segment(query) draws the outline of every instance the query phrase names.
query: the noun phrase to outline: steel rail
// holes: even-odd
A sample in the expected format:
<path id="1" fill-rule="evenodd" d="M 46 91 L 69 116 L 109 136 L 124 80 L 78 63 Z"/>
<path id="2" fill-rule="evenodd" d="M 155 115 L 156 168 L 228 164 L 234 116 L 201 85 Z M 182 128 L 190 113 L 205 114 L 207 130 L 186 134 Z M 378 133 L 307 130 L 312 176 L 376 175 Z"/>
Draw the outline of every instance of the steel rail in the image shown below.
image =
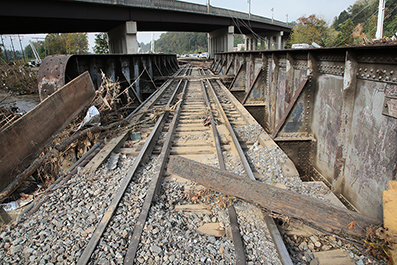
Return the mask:
<path id="1" fill-rule="evenodd" d="M 147 157 L 152 151 L 154 144 L 160 133 L 162 129 L 169 112 L 164 112 L 157 121 L 151 133 L 147 139 L 138 156 L 135 160 L 131 168 L 122 182 L 119 189 L 114 196 L 114 197 L 107 210 L 104 214 L 102 219 L 98 225 L 82 255 L 80 257 L 77 265 L 84 265 L 88 263 L 100 239 L 113 215 L 130 182 L 132 178 L 139 166 Z M 167 105 L 168 107 L 175 97 L 181 83 L 180 81 L 172 96 Z"/>
<path id="2" fill-rule="evenodd" d="M 272 217 L 265 215 L 264 218 L 272 238 L 281 261 L 285 265 L 291 265 L 293 264 L 289 254 L 284 243 L 279 231 Z M 225 122 L 233 138 L 233 141 L 236 147 L 238 147 L 240 158 L 242 158 L 243 164 L 246 171 L 253 175 L 251 167 L 250 167 L 246 158 L 239 143 L 237 138 L 234 133 L 223 109 L 221 106 L 213 88 L 209 81 L 210 80 L 206 80 L 209 84 L 211 89 L 211 93 L 212 93 L 221 113 L 224 118 L 226 117 Z M 233 209 L 229 209 L 229 216 L 233 216 Z M 232 227 L 232 233 L 237 233 L 239 231 L 233 231 Z M 234 234 L 233 235 L 233 241 L 234 239 Z M 237 141 L 234 140 L 237 139 Z M 252 179 L 255 180 L 255 178 Z M 241 149 L 241 154 L 240 152 Z M 235 211 L 234 214 L 235 216 Z"/>
<path id="3" fill-rule="evenodd" d="M 164 171 L 165 167 L 170 151 L 171 146 L 179 116 L 182 104 L 178 104 L 168 131 L 165 140 L 161 153 L 158 159 L 159 162 L 154 170 L 154 175 L 151 181 L 143 206 L 137 222 L 134 227 L 133 233 L 131 239 L 124 261 L 124 265 L 129 265 L 134 264 L 135 255 L 138 249 L 140 240 L 145 223 L 154 197 L 158 192 L 158 191 Z M 182 93 L 181 100 L 183 101 L 185 95 L 188 82 L 185 83 Z"/>
<path id="4" fill-rule="evenodd" d="M 255 180 L 256 180 L 253 174 L 252 170 L 244 153 L 239 143 L 239 141 L 230 123 L 228 118 L 221 105 L 212 85 L 208 79 L 206 79 L 207 85 L 208 83 L 208 88 L 213 96 L 215 102 L 218 108 L 218 110 L 226 125 L 230 133 L 235 147 L 243 164 L 246 173 L 250 179 Z"/>
<path id="5" fill-rule="evenodd" d="M 235 250 L 236 256 L 236 265 L 246 265 L 246 260 L 243 242 L 241 238 L 241 234 L 240 233 L 236 214 L 235 209 L 232 204 L 228 209 L 229 216 L 232 233 L 233 242 Z M 206 103 L 207 107 L 210 111 L 211 126 L 215 143 L 220 170 L 221 169 L 226 171 L 226 168 L 221 148 L 221 145 L 218 132 L 216 128 L 216 124 L 214 118 L 211 108 L 210 102 L 205 88 L 205 84 L 203 80 L 201 82 L 203 93 Z"/>
<path id="6" fill-rule="evenodd" d="M 275 223 L 273 218 L 265 214 L 264 218 L 267 226 L 272 238 L 281 261 L 283 265 L 293 265 L 293 263 L 291 259 L 287 249 L 284 243 L 281 235 Z"/>
<path id="7" fill-rule="evenodd" d="M 210 102 L 206 91 L 204 81 L 202 80 L 201 82 L 203 93 L 207 107 L 210 111 L 210 113 L 211 125 L 214 139 L 217 152 L 218 161 L 219 163 L 220 169 L 225 170 L 226 170 L 225 163 L 223 157 L 222 151 L 220 145 L 220 141 L 218 131 L 217 131 L 213 113 L 212 114 Z"/>
<path id="8" fill-rule="evenodd" d="M 144 101 L 132 112 L 124 119 L 128 120 L 130 119 L 132 115 L 136 114 L 146 103 L 150 100 L 165 86 L 169 85 L 173 81 L 170 79 L 165 82 L 155 91 Z M 179 69 L 177 72 L 172 75 L 172 76 L 176 76 L 180 74 L 181 71 L 183 71 L 183 69 Z"/>

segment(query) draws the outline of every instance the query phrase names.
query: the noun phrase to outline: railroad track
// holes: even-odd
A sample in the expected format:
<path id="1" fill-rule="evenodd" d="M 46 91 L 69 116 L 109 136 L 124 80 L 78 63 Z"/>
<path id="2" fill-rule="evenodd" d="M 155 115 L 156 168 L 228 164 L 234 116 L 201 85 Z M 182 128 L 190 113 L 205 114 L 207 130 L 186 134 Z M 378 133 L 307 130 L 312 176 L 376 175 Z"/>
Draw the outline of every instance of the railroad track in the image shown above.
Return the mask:
<path id="1" fill-rule="evenodd" d="M 169 156 L 178 155 L 255 179 L 255 175 L 244 152 L 259 147 L 256 139 L 239 133 L 248 128 L 259 134 L 260 128 L 227 94 L 219 81 L 205 78 L 210 73 L 200 68 L 186 67 L 177 72 L 178 76 L 191 76 L 195 78 L 170 80 L 153 99 L 147 101 L 147 107 L 133 118 L 136 125 L 132 134 L 138 140 L 126 140 L 114 154 L 118 153 L 131 156 L 122 162 L 128 169 L 119 186 L 80 257 L 77 264 L 100 264 L 105 254 L 111 252 L 116 258 L 118 263 L 131 264 L 186 264 L 199 263 L 222 264 L 245 264 L 249 261 L 258 262 L 292 264 L 287 252 L 272 218 L 268 217 L 263 218 L 260 210 L 250 205 L 232 198 L 225 197 L 188 181 L 168 174 L 166 168 Z M 117 156 L 112 155 L 108 163 L 111 171 L 117 164 Z M 120 227 L 124 228 L 123 232 L 116 232 Z M 253 237 L 266 241 L 265 248 L 263 242 Z M 124 141 L 127 137 L 122 137 L 119 141 Z M 276 248 L 279 254 L 277 259 Z"/>

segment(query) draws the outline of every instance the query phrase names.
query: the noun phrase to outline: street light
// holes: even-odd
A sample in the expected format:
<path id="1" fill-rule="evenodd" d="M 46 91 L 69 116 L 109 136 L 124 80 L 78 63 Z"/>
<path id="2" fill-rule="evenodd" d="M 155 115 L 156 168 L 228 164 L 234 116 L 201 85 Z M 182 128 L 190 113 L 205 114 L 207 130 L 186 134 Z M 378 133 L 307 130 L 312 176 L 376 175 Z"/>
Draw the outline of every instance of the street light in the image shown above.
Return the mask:
<path id="1" fill-rule="evenodd" d="M 251 0 L 248 0 L 249 8 L 249 19 L 251 19 Z"/>
<path id="2" fill-rule="evenodd" d="M 273 19 L 274 15 L 273 17 L 274 13 L 274 8 L 271 9 L 272 13 L 272 24 L 274 21 L 274 17 Z"/>

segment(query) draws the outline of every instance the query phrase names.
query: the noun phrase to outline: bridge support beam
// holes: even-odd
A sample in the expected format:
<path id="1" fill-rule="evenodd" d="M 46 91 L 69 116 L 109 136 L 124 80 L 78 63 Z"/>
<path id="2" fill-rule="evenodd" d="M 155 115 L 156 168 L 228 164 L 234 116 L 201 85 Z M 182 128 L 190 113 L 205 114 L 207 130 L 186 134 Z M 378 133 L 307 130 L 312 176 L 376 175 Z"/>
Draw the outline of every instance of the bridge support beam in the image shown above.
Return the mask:
<path id="1" fill-rule="evenodd" d="M 234 26 L 229 26 L 228 28 L 224 29 L 220 29 L 209 33 L 208 44 L 209 53 L 212 58 L 214 57 L 214 53 L 221 52 L 231 52 L 233 51 L 234 41 Z"/>
<path id="2" fill-rule="evenodd" d="M 279 50 L 284 49 L 285 44 L 286 40 L 284 36 L 284 32 L 282 31 L 280 31 L 275 34 L 267 35 L 269 34 L 263 35 L 261 35 L 261 37 L 266 38 L 267 50 Z M 265 49 L 264 45 L 264 40 L 261 40 L 261 50 L 263 50 Z"/>
<path id="3" fill-rule="evenodd" d="M 115 28 L 108 32 L 109 40 L 109 45 L 110 53 L 135 54 L 137 53 L 137 36 L 136 38 L 137 30 L 137 23 L 134 21 L 128 21 L 123 24 Z"/>

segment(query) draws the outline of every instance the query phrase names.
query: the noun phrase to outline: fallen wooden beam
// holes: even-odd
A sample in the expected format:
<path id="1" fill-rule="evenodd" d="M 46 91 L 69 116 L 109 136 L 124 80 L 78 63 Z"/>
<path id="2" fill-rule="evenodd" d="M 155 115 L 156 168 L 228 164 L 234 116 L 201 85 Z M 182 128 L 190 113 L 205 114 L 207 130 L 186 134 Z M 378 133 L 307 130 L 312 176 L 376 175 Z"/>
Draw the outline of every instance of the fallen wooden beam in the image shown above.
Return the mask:
<path id="1" fill-rule="evenodd" d="M 376 227 L 381 225 L 380 221 L 349 210 L 337 207 L 323 202 L 317 199 L 298 194 L 297 193 L 282 189 L 257 181 L 253 180 L 212 167 L 184 158 L 176 156 L 171 156 L 168 165 L 168 172 L 175 175 L 188 179 L 209 188 L 222 193 L 237 197 L 250 202 L 256 203 L 267 209 L 292 217 L 305 220 L 320 228 L 328 230 L 332 229 L 346 233 L 354 236 L 365 237 L 367 227 Z M 353 227 L 353 221 L 357 222 Z"/>

